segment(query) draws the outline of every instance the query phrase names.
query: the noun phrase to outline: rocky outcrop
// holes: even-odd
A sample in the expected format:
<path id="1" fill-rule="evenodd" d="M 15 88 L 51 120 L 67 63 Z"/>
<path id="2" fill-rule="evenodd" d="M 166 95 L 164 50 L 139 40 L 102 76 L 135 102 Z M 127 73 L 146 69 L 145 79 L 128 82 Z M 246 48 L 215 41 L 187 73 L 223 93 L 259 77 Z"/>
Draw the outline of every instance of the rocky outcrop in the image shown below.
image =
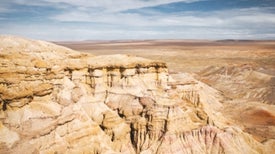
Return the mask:
<path id="1" fill-rule="evenodd" d="M 235 64 L 236 65 L 221 66 L 219 67 L 215 66 L 211 66 L 205 69 L 198 73 L 199 76 L 198 79 L 223 92 L 227 99 L 223 101 L 223 111 L 224 115 L 234 120 L 238 124 L 243 126 L 245 131 L 251 134 L 255 138 L 259 141 L 265 141 L 269 139 L 274 139 L 275 135 L 275 125 L 273 121 L 275 121 L 275 109 L 274 107 L 275 99 L 274 73 L 265 66 L 261 67 L 256 66 L 252 64 L 239 65 Z"/>
<path id="2" fill-rule="evenodd" d="M 13 37 L 1 36 L 0 46 L 1 50 L 0 57 L 0 100 L 1 104 L 0 111 L 0 153 L 144 153 L 258 153 L 267 153 L 271 150 L 272 141 L 265 145 L 255 140 L 236 126 L 233 127 L 231 121 L 223 117 L 219 110 L 223 106 L 219 101 L 221 96 L 218 91 L 188 76 L 180 82 L 172 79 L 169 74 L 165 63 L 132 56 L 121 55 L 94 56 L 87 54 L 79 53 L 53 44 L 40 41 L 35 41 Z"/>
<path id="3" fill-rule="evenodd" d="M 265 68 L 258 68 L 255 66 L 248 64 L 243 65 L 234 65 L 215 67 L 217 66 L 211 66 L 199 72 L 200 80 L 201 80 L 218 89 L 224 92 L 227 97 L 234 99 L 251 101 L 255 101 L 268 104 L 275 104 L 275 78 L 273 72 L 269 71 Z"/>

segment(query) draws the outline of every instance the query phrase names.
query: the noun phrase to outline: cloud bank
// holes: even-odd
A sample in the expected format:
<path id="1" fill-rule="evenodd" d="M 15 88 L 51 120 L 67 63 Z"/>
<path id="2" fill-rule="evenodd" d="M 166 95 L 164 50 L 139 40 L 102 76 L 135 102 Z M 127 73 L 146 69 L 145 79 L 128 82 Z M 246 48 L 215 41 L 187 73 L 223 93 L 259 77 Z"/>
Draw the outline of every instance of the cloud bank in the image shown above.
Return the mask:
<path id="1" fill-rule="evenodd" d="M 258 6 L 251 4 L 251 7 L 230 7 L 218 10 L 210 8 L 212 6 L 204 6 L 208 10 L 200 9 L 201 3 L 206 4 L 208 1 L 192 0 L 118 0 L 114 1 L 110 0 L 95 0 L 91 1 L 85 0 L 38 0 L 34 2 L 29 2 L 26 0 L 15 0 L 13 1 L 2 1 L 0 7 L 0 24 L 0 34 L 8 34 L 21 35 L 38 39 L 55 40 L 84 40 L 89 39 L 104 40 L 127 39 L 275 39 L 275 7 L 273 4 L 266 6 Z M 189 5 L 187 4 L 192 4 L 193 8 L 188 10 L 180 9 Z M 178 10 L 176 11 L 168 11 L 166 10 Z M 233 0 L 237 3 L 239 1 Z M 209 1 L 210 4 L 214 2 Z"/>

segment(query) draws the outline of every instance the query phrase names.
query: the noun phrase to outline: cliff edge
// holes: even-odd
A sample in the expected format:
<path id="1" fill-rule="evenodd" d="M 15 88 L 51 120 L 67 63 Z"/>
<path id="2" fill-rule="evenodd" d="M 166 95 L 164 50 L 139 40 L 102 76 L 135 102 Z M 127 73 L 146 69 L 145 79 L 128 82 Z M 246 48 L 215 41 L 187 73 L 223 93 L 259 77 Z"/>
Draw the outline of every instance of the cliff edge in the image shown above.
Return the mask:
<path id="1" fill-rule="evenodd" d="M 220 111 L 223 106 L 221 102 L 223 97 L 218 91 L 187 75 L 180 81 L 174 80 L 169 74 L 165 63 L 127 55 L 117 55 L 95 56 L 79 52 L 47 42 L 31 40 L 12 36 L 0 36 L 0 153 L 140 153 L 145 154 L 158 153 L 271 153 L 275 150 L 274 142 L 270 140 L 263 143 L 257 141 L 229 119 L 224 118 Z"/>

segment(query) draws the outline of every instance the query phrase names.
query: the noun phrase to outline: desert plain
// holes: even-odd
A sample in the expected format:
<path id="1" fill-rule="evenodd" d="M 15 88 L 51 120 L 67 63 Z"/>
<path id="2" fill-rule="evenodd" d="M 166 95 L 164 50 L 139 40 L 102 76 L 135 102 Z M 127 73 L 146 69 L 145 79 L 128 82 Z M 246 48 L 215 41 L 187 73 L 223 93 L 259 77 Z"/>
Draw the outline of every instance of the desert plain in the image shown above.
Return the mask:
<path id="1" fill-rule="evenodd" d="M 130 41 L 127 40 L 123 41 L 90 41 L 68 42 L 56 42 L 56 43 L 79 51 L 88 52 L 96 55 L 125 54 L 134 55 L 152 59 L 165 61 L 168 65 L 170 72 L 187 72 L 192 73 L 200 71 L 209 66 L 220 66 L 237 65 L 248 64 L 256 68 L 262 68 L 268 71 L 268 73 L 274 74 L 275 64 L 275 41 L 234 40 L 219 40 L 215 41 L 205 40 L 135 40 Z"/>

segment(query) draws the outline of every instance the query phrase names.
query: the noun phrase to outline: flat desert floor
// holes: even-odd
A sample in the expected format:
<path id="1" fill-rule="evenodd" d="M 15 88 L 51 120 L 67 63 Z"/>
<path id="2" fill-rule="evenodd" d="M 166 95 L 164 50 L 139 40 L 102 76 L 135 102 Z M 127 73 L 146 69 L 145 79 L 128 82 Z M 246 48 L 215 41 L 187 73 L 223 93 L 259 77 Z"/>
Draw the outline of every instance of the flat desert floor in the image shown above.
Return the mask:
<path id="1" fill-rule="evenodd" d="M 91 53 L 95 55 L 118 54 L 124 54 L 135 55 L 152 59 L 161 60 L 166 62 L 171 72 L 195 72 L 200 71 L 208 66 L 222 66 L 234 64 L 249 64 L 258 67 L 262 67 L 274 73 L 275 65 L 275 41 L 246 41 L 224 40 L 219 41 L 195 40 L 147 40 L 143 41 L 93 41 L 71 42 L 58 42 L 58 44 L 77 50 Z"/>
<path id="2" fill-rule="evenodd" d="M 188 73 L 197 79 L 219 90 L 224 97 L 222 101 L 224 107 L 221 112 L 226 116 L 232 119 L 233 123 L 241 126 L 243 130 L 253 135 L 258 140 L 263 142 L 267 139 L 275 139 L 275 41 L 230 40 L 211 41 L 207 40 L 155 40 L 133 41 L 92 41 L 70 42 L 54 42 L 56 43 L 79 51 L 91 53 L 95 55 L 122 54 L 134 55 L 151 59 L 160 60 L 166 62 L 168 66 L 170 74 L 175 78 L 179 79 L 185 76 L 181 74 Z"/>

